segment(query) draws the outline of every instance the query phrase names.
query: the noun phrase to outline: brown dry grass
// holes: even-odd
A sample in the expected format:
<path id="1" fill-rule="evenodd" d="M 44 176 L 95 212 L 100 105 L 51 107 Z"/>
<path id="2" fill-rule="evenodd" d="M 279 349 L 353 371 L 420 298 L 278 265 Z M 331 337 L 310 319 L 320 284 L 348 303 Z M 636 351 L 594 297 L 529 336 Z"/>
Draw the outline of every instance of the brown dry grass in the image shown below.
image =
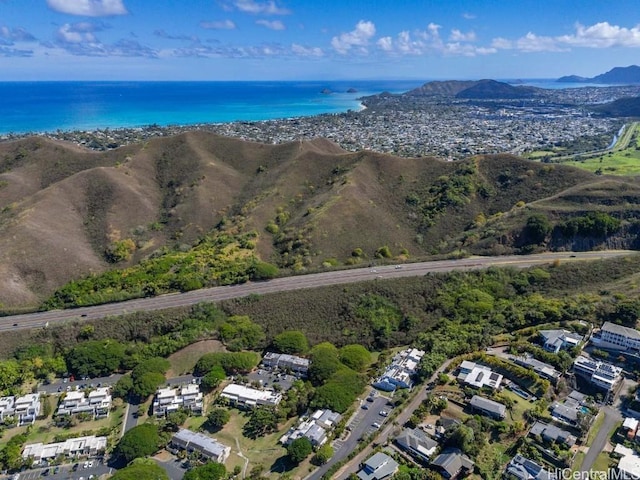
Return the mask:
<path id="1" fill-rule="evenodd" d="M 511 213 L 519 200 L 559 218 L 565 208 L 607 208 L 640 213 L 640 191 L 629 179 L 607 180 L 571 167 L 549 166 L 508 155 L 479 157 L 464 161 L 475 165 L 477 179 L 494 192 L 487 197 L 472 193 L 464 206 L 448 207 L 422 235 L 423 242 L 416 237 L 419 212 L 407 206 L 406 197 L 415 191 L 428 192 L 428 187 L 442 177 L 454 174 L 461 164 L 429 158 L 401 158 L 369 152 L 347 153 L 325 138 L 279 145 L 268 145 L 222 137 L 204 132 L 192 132 L 101 153 L 91 152 L 65 143 L 36 138 L 0 143 L 0 303 L 7 309 L 36 304 L 68 281 L 113 268 L 105 261 L 104 252 L 110 241 L 131 238 L 138 247 L 128 264 L 135 263 L 163 247 L 188 247 L 201 235 L 213 229 L 223 217 L 236 216 L 242 228 L 259 232 L 256 250 L 262 259 L 278 263 L 284 260 L 265 226 L 276 218 L 279 209 L 288 213 L 289 219 L 280 229 L 290 229 L 290 236 L 303 238 L 307 266 L 318 269 L 326 259 L 333 258 L 344 264 L 356 247 L 362 248 L 370 260 L 376 249 L 387 244 L 395 256 L 405 247 L 412 256 L 446 253 L 465 245 L 464 239 L 473 220 L 480 212 L 488 217 L 499 212 Z M 526 215 L 515 211 L 508 222 L 492 225 L 488 236 L 508 249 L 511 236 L 526 220 Z"/>
<path id="2" fill-rule="evenodd" d="M 170 368 L 166 374 L 167 378 L 171 378 L 193 372 L 194 367 L 197 362 L 204 354 L 214 352 L 223 352 L 227 350 L 219 340 L 205 340 L 190 345 L 174 353 L 168 357 L 170 364 Z"/>

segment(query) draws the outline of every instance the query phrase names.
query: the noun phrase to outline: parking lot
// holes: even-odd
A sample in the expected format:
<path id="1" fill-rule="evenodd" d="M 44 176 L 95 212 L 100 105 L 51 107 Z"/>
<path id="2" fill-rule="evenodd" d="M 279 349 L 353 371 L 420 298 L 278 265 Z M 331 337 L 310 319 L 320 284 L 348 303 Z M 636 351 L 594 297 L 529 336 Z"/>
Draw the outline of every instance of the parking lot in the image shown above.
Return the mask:
<path id="1" fill-rule="evenodd" d="M 291 388 L 293 382 L 297 379 L 295 376 L 277 371 L 278 370 L 271 371 L 264 369 L 259 369 L 254 372 L 248 374 L 247 377 L 251 382 L 256 382 L 267 388 L 273 388 L 274 385 L 279 385 L 281 390 L 285 391 Z"/>
<path id="2" fill-rule="evenodd" d="M 78 480 L 82 479 L 87 480 L 92 479 L 111 472 L 111 468 L 103 464 L 100 458 L 91 460 L 82 461 L 72 464 L 61 465 L 57 467 L 53 466 L 49 467 L 27 470 L 20 473 L 19 480 L 52 479 L 60 480 L 65 479 Z"/>

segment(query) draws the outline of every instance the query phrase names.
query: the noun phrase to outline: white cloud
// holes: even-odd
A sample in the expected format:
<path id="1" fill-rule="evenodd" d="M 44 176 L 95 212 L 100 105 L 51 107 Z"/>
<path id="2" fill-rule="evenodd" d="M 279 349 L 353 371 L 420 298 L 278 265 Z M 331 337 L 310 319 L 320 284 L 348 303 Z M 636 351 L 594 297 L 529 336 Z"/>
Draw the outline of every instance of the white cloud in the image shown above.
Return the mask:
<path id="1" fill-rule="evenodd" d="M 574 33 L 557 36 L 540 36 L 530 32 L 514 41 L 502 38 L 494 38 L 491 46 L 498 49 L 515 49 L 525 52 L 557 52 L 568 51 L 572 48 L 607 48 L 614 47 L 635 48 L 640 47 L 640 24 L 630 28 L 612 25 L 607 22 L 600 22 L 590 26 L 584 26 L 580 24 L 576 24 Z"/>
<path id="2" fill-rule="evenodd" d="M 71 44 L 86 43 L 96 43 L 96 38 L 91 29 L 87 25 L 77 24 L 72 25 L 67 23 L 60 27 L 57 32 L 57 38 L 59 42 Z"/>
<path id="3" fill-rule="evenodd" d="M 325 55 L 322 49 L 318 47 L 305 47 L 301 45 L 297 44 L 292 44 L 291 49 L 292 53 L 299 56 L 308 57 L 321 57 Z"/>
<path id="4" fill-rule="evenodd" d="M 464 33 L 456 29 L 452 30 L 448 42 L 444 42 L 440 34 L 441 26 L 430 22 L 425 30 L 419 30 L 412 32 L 402 31 L 395 38 L 388 36 L 380 38 L 376 43 L 379 49 L 387 54 L 400 56 L 409 55 L 419 56 L 424 55 L 442 55 L 471 56 L 491 54 L 497 51 L 495 47 L 481 47 L 474 44 L 476 37 L 473 32 Z"/>
<path id="5" fill-rule="evenodd" d="M 123 0 L 46 0 L 49 7 L 54 10 L 63 13 L 74 15 L 96 17 L 103 16 L 124 15 L 128 13 L 123 3 Z"/>
<path id="6" fill-rule="evenodd" d="M 282 22 L 278 20 L 270 21 L 262 19 L 255 21 L 256 25 L 260 25 L 272 30 L 285 30 L 285 26 Z"/>
<path id="7" fill-rule="evenodd" d="M 620 47 L 640 47 L 640 24 L 631 28 L 627 28 L 609 24 L 608 22 L 600 22 L 588 27 L 579 24 L 576 25 L 576 34 L 557 37 L 558 42 L 569 45 L 579 47 L 597 48 Z"/>
<path id="8" fill-rule="evenodd" d="M 461 14 L 464 19 L 471 20 L 476 18 L 476 15 L 468 12 L 465 12 Z"/>
<path id="9" fill-rule="evenodd" d="M 469 33 L 464 33 L 457 29 L 453 29 L 449 37 L 449 40 L 455 42 L 471 42 L 476 41 L 476 35 L 473 31 L 467 32 Z"/>
<path id="10" fill-rule="evenodd" d="M 272 0 L 265 2 L 261 2 L 253 0 L 234 0 L 232 3 L 235 8 L 245 13 L 271 15 L 286 15 L 291 14 L 291 10 L 281 7 L 279 7 L 274 0 Z"/>
<path id="11" fill-rule="evenodd" d="M 226 19 L 228 20 L 216 21 L 204 21 L 200 22 L 200 27 L 205 29 L 224 30 L 232 30 L 236 29 L 236 25 L 232 20 Z"/>
<path id="12" fill-rule="evenodd" d="M 332 37 L 331 43 L 332 47 L 340 54 L 346 54 L 354 47 L 358 47 L 359 53 L 367 53 L 367 47 L 371 38 L 375 35 L 376 30 L 375 26 L 372 22 L 360 20 L 352 32 L 343 33 L 339 36 Z"/>
<path id="13" fill-rule="evenodd" d="M 0 38 L 12 42 L 16 41 L 19 42 L 24 42 L 35 41 L 36 39 L 33 35 L 22 28 L 10 28 L 6 26 L 0 26 Z"/>

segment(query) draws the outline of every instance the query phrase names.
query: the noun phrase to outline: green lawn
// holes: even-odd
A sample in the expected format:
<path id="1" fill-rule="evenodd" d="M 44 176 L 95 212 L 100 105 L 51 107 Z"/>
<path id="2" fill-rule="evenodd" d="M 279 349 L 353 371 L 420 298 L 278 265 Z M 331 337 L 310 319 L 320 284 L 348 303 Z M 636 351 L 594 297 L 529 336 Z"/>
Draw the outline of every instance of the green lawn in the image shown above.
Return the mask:
<path id="1" fill-rule="evenodd" d="M 588 446 L 590 446 L 598 432 L 601 428 L 604 421 L 604 415 L 601 411 L 597 416 L 590 429 L 587 437 L 586 444 Z"/>
<path id="2" fill-rule="evenodd" d="M 640 152 L 633 148 L 617 152 L 613 152 L 579 161 L 571 161 L 563 162 L 563 164 L 582 168 L 594 172 L 599 171 L 603 174 L 608 175 L 618 175 L 627 176 L 640 175 Z"/>
<path id="3" fill-rule="evenodd" d="M 597 456 L 593 466 L 592 464 L 591 470 L 595 472 L 609 472 L 609 465 L 611 461 L 611 458 L 608 452 L 602 452 Z"/>
<path id="4" fill-rule="evenodd" d="M 287 455 L 286 449 L 278 443 L 279 438 L 284 434 L 297 419 L 291 419 L 286 424 L 282 425 L 277 433 L 258 438 L 255 440 L 249 439 L 242 434 L 243 427 L 247 423 L 249 416 L 232 409 L 230 420 L 221 431 L 211 435 L 222 443 L 231 447 L 235 455 L 239 452 L 236 443 L 236 438 L 242 454 L 249 459 L 249 465 L 248 470 L 257 465 L 263 465 L 268 472 L 276 460 Z M 239 463 L 228 463 L 227 466 L 230 470 L 237 464 L 244 466 L 244 461 L 236 455 L 234 460 Z M 274 473 L 270 477 L 279 478 L 278 474 Z"/>

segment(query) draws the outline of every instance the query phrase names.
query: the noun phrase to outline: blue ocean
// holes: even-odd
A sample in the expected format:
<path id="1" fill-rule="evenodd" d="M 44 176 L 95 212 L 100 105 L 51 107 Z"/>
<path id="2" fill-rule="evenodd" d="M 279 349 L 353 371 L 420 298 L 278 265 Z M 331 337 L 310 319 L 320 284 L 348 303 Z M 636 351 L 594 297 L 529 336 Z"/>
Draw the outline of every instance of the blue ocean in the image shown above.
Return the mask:
<path id="1" fill-rule="evenodd" d="M 15 134 L 146 126 L 155 124 L 160 126 L 241 121 L 256 121 L 343 112 L 360 109 L 359 97 L 383 92 L 400 93 L 416 88 L 427 81 L 414 80 L 398 81 L 352 81 L 255 82 L 0 82 L 0 134 L 17 133 Z M 547 79 L 521 83 L 550 88 L 569 88 L 567 84 L 555 84 Z"/>
<path id="2" fill-rule="evenodd" d="M 360 109 L 359 97 L 384 92 L 400 93 L 422 85 L 420 81 L 345 81 L 319 82 L 0 82 L 0 134 L 81 130 L 145 126 L 155 124 L 162 126 L 241 121 L 255 121 L 342 112 Z"/>

